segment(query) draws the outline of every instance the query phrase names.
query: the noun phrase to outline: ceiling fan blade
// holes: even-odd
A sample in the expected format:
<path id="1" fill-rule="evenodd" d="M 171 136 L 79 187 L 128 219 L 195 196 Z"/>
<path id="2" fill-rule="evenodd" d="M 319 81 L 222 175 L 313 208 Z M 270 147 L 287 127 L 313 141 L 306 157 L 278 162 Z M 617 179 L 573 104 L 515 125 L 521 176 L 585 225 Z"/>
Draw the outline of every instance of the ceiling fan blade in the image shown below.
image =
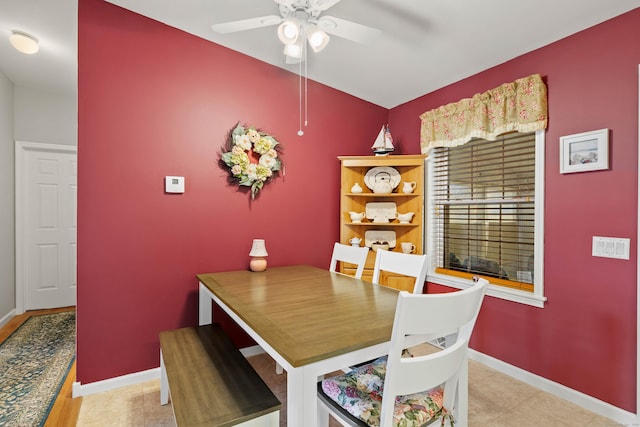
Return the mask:
<path id="1" fill-rule="evenodd" d="M 338 2 L 342 0 L 309 0 L 309 4 L 311 8 L 311 9 L 315 10 L 322 11 L 326 10 L 338 3 Z"/>
<path id="2" fill-rule="evenodd" d="M 317 25 L 326 32 L 343 38 L 365 44 L 369 43 L 372 41 L 382 33 L 380 30 L 336 17 L 323 15 L 317 19 Z"/>
<path id="3" fill-rule="evenodd" d="M 258 28 L 279 24 L 282 20 L 281 16 L 271 15 L 259 17 L 217 24 L 212 24 L 212 30 L 218 33 L 224 34 Z"/>

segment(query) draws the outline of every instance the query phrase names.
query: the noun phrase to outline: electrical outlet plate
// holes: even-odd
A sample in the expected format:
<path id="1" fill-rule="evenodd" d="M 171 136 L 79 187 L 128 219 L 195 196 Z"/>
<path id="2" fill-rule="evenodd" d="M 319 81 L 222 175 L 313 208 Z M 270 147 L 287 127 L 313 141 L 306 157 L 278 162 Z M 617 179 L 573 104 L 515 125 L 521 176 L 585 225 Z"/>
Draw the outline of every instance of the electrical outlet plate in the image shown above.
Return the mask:
<path id="1" fill-rule="evenodd" d="M 630 239 L 626 238 L 617 238 L 609 237 L 593 236 L 592 249 L 592 256 L 619 259 L 624 259 L 629 260 Z"/>

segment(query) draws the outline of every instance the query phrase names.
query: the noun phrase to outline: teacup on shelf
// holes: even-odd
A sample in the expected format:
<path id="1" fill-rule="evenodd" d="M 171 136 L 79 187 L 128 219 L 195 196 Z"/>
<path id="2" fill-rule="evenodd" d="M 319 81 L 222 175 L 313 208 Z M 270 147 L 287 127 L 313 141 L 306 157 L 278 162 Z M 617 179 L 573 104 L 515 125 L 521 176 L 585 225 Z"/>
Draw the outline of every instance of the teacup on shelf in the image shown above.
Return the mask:
<path id="1" fill-rule="evenodd" d="M 416 247 L 413 243 L 409 242 L 402 242 L 401 244 L 402 252 L 408 254 L 413 253 L 416 251 Z"/>

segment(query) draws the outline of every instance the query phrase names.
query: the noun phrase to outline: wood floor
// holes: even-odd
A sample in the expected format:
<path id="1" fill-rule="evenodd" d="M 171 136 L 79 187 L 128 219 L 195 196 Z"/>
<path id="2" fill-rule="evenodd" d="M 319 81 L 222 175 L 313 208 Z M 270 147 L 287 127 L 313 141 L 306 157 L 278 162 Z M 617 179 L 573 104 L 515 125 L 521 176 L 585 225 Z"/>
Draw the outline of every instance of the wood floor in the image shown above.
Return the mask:
<path id="1" fill-rule="evenodd" d="M 82 402 L 82 398 L 72 398 L 72 385 L 75 380 L 76 365 L 75 360 L 46 421 L 45 427 L 66 427 L 75 426 L 77 421 L 80 408 Z M 76 310 L 74 306 L 65 308 L 29 311 L 23 314 L 15 316 L 4 326 L 0 330 L 0 342 L 4 341 L 10 335 L 31 316 Z"/>

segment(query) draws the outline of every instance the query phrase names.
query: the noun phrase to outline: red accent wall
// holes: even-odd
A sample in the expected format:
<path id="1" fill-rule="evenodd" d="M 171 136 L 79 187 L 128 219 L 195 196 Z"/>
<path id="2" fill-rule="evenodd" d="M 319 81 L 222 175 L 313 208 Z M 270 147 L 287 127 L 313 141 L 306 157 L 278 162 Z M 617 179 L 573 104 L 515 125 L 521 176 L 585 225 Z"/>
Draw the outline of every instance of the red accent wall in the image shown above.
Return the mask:
<path id="1" fill-rule="evenodd" d="M 490 297 L 485 299 L 471 345 L 476 350 L 634 413 L 636 404 L 636 271 L 638 136 L 638 65 L 640 61 L 640 8 L 624 15 L 522 56 L 395 108 L 390 113 L 390 125 L 397 137 L 418 144 L 421 113 L 535 73 L 541 74 L 548 87 L 549 122 L 546 134 L 545 173 L 545 222 L 544 289 L 548 300 L 543 310 Z M 610 128 L 610 170 L 563 175 L 559 174 L 559 137 L 602 128 Z M 630 261 L 591 257 L 591 240 L 593 235 L 631 238 Z M 429 284 L 429 291 L 443 291 L 442 287 Z"/>
<path id="2" fill-rule="evenodd" d="M 339 155 L 366 155 L 389 111 L 314 82 L 309 81 L 309 124 L 303 137 L 298 137 L 298 76 L 130 12 L 100 0 L 79 1 L 79 104 L 78 284 L 77 380 L 84 384 L 159 366 L 158 331 L 197 324 L 197 273 L 247 268 L 252 238 L 266 238 L 269 266 L 301 263 L 327 268 L 334 240 L 339 238 Z M 284 148 L 285 173 L 266 185 L 256 201 L 227 182 L 227 173 L 216 164 L 227 132 L 238 121 L 254 125 L 277 137 Z M 165 175 L 185 176 L 186 192 L 180 195 L 164 194 Z M 248 341 L 236 333 L 239 346 Z"/>

